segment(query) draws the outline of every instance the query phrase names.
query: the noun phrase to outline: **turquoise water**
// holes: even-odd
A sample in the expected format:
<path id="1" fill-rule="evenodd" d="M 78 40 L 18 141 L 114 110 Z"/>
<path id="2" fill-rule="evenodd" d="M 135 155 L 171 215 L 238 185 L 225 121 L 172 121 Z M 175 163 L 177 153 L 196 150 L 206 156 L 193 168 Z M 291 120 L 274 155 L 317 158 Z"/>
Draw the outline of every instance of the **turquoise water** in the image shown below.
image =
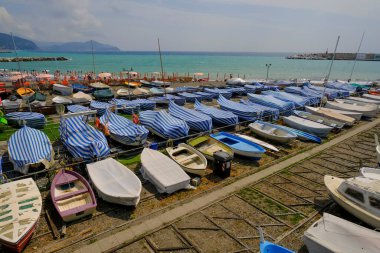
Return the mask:
<path id="1" fill-rule="evenodd" d="M 318 80 L 326 76 L 331 61 L 303 60 L 286 60 L 285 56 L 294 54 L 274 53 L 227 53 L 193 52 L 164 52 L 163 55 L 164 72 L 169 74 L 176 73 L 183 75 L 198 72 L 204 72 L 206 77 L 209 72 L 211 79 L 222 78 L 232 73 L 234 77 L 238 76 L 248 78 L 266 78 L 266 64 L 271 64 L 269 72 L 269 79 L 305 78 Z M 133 70 L 141 73 L 160 72 L 160 64 L 158 52 L 127 52 L 99 53 L 95 52 L 95 70 L 97 73 L 102 71 L 107 72 L 119 72 L 125 69 L 133 68 Z M 57 69 L 64 72 L 74 70 L 91 71 L 93 67 L 92 53 L 33 52 L 31 51 L 18 51 L 18 56 L 33 56 L 56 57 L 63 56 L 71 59 L 70 61 L 34 62 L 21 62 L 21 69 L 26 70 L 42 70 L 47 69 L 52 72 Z M 366 80 L 380 80 L 380 62 L 363 62 L 357 61 L 353 79 Z M 331 74 L 331 79 L 348 79 L 354 62 L 352 61 L 335 61 L 333 67 Z M 13 69 L 18 69 L 17 63 L 0 63 L 0 68 Z M 15 53 L 1 53 L 0 57 L 14 57 Z"/>

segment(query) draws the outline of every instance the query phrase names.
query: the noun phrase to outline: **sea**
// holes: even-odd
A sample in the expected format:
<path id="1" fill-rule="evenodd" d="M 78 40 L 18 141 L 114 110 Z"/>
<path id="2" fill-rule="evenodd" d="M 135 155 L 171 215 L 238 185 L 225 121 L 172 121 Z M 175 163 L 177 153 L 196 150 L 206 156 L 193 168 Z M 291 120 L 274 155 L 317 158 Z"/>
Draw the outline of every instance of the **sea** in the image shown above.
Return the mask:
<path id="1" fill-rule="evenodd" d="M 241 52 L 162 52 L 163 71 L 170 76 L 174 73 L 183 76 L 191 76 L 195 73 L 201 73 L 213 80 L 222 80 L 231 76 L 249 79 L 265 79 L 268 71 L 268 78 L 276 80 L 301 79 L 321 80 L 327 76 L 331 61 L 325 60 L 298 60 L 286 59 L 286 56 L 296 54 L 295 52 L 287 53 L 263 53 Z M 18 57 L 65 57 L 71 60 L 65 61 L 20 62 L 20 70 L 48 70 L 52 72 L 59 69 L 61 72 L 74 71 L 88 72 L 87 71 L 119 73 L 121 71 L 131 70 L 148 75 L 153 72 L 161 72 L 160 56 L 158 52 L 143 51 L 99 52 L 55 52 L 33 51 L 17 51 Z M 329 79 L 348 80 L 355 63 L 352 80 L 373 81 L 380 81 L 380 61 L 375 62 L 367 61 L 334 61 Z M 0 62 L 0 69 L 19 69 L 18 63 L 6 63 Z M 15 52 L 0 53 L 0 57 L 15 57 Z"/>

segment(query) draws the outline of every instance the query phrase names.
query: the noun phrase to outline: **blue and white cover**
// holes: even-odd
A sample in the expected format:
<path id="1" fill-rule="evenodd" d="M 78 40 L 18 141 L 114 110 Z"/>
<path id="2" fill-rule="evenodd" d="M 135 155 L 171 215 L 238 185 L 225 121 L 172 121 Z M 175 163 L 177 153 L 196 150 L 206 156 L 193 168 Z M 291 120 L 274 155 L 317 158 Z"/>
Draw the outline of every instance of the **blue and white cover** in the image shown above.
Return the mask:
<path id="1" fill-rule="evenodd" d="M 90 109 L 91 108 L 80 105 L 68 105 L 67 107 L 68 111 L 74 113 L 79 112 L 90 111 Z"/>
<path id="2" fill-rule="evenodd" d="M 296 84 L 293 82 L 291 82 L 283 80 L 276 80 L 270 83 L 277 86 L 291 86 Z"/>
<path id="3" fill-rule="evenodd" d="M 279 109 L 274 108 L 266 106 L 261 105 L 248 100 L 241 99 L 239 102 L 248 106 L 254 107 L 256 109 L 260 111 L 261 115 L 260 119 L 265 120 L 275 120 L 279 119 L 280 112 Z"/>
<path id="4" fill-rule="evenodd" d="M 176 92 L 191 92 L 196 91 L 200 88 L 198 87 L 187 86 L 183 86 L 181 87 L 177 87 L 173 90 Z"/>
<path id="5" fill-rule="evenodd" d="M 163 96 L 166 97 L 169 101 L 173 101 L 178 105 L 183 106 L 185 104 L 186 100 L 184 97 L 176 96 L 171 94 L 167 94 Z"/>
<path id="6" fill-rule="evenodd" d="M 238 122 L 238 116 L 237 116 L 233 113 L 229 111 L 222 110 L 212 107 L 204 105 L 200 102 L 199 101 L 195 101 L 195 105 L 194 106 L 196 110 L 201 112 L 211 117 L 213 121 L 215 124 L 226 125 L 236 125 Z"/>
<path id="7" fill-rule="evenodd" d="M 328 82 L 326 85 L 326 87 L 334 89 L 337 89 L 349 91 L 351 93 L 358 91 L 357 87 L 354 86 L 348 83 L 340 82 Z"/>
<path id="8" fill-rule="evenodd" d="M 82 157 L 86 161 L 90 161 L 94 158 L 100 158 L 108 156 L 110 152 L 106 138 L 104 134 L 84 122 L 83 121 L 81 116 L 60 119 L 60 128 L 59 126 L 60 137 L 64 145 L 69 151 L 73 157 L 78 158 Z"/>
<path id="9" fill-rule="evenodd" d="M 269 107 L 279 109 L 280 113 L 284 115 L 291 115 L 292 111 L 295 107 L 295 106 L 293 102 L 286 102 L 269 95 L 264 95 L 250 94 L 249 92 L 248 96 L 249 100 L 255 103 L 263 105 Z"/>
<path id="10" fill-rule="evenodd" d="M 12 113 L 8 113 L 5 117 L 10 125 L 13 125 L 22 126 L 22 121 L 25 121 L 27 127 L 28 126 L 34 128 L 42 128 L 45 126 L 46 120 L 44 115 L 40 113 L 32 112 L 13 112 Z"/>
<path id="11" fill-rule="evenodd" d="M 319 101 L 314 98 L 302 96 L 290 93 L 284 92 L 269 91 L 265 91 L 261 93 L 265 95 L 270 95 L 276 98 L 286 102 L 291 102 L 295 103 L 295 106 L 298 107 L 303 107 L 306 105 L 311 105 L 318 103 L 318 102 Z"/>
<path id="12" fill-rule="evenodd" d="M 233 94 L 231 95 L 236 95 L 240 96 L 248 94 L 247 93 L 246 89 L 243 87 L 233 87 L 225 89 Z"/>
<path id="13" fill-rule="evenodd" d="M 213 100 L 214 96 L 214 94 L 205 92 L 195 92 L 194 94 L 200 95 L 202 98 L 202 100 L 211 100 L 209 101 Z"/>
<path id="14" fill-rule="evenodd" d="M 244 89 L 246 90 L 246 93 L 255 93 L 257 91 L 262 90 L 260 89 L 264 86 L 263 85 L 259 83 L 255 83 L 253 84 L 248 84 L 244 85 Z"/>
<path id="15" fill-rule="evenodd" d="M 151 93 L 156 94 L 162 94 L 166 91 L 163 90 L 165 89 L 159 88 L 154 87 L 150 89 Z"/>
<path id="16" fill-rule="evenodd" d="M 185 98 L 186 102 L 195 102 L 195 100 L 201 101 L 202 100 L 202 96 L 194 93 L 182 92 L 184 93 L 178 93 L 178 95 Z"/>
<path id="17" fill-rule="evenodd" d="M 97 115 L 101 116 L 102 115 L 104 114 L 107 109 L 113 106 L 112 104 L 104 102 L 96 101 L 91 101 L 90 106 L 91 109 L 96 110 L 97 110 Z"/>
<path id="18" fill-rule="evenodd" d="M 220 106 L 222 110 L 230 111 L 236 115 L 240 118 L 244 120 L 248 120 L 252 121 L 257 119 L 261 117 L 261 111 L 251 106 L 249 106 L 236 102 L 235 102 L 228 100 L 222 96 L 219 96 L 218 100 L 217 101 Z"/>
<path id="19" fill-rule="evenodd" d="M 326 88 L 318 86 L 313 85 L 310 83 L 304 83 L 303 85 L 308 87 L 311 89 L 316 90 L 321 92 L 325 89 L 325 93 L 326 92 L 328 96 L 330 92 L 330 94 L 332 95 L 330 95 L 331 99 L 340 98 L 344 98 L 350 96 L 350 92 L 345 90 Z"/>
<path id="20" fill-rule="evenodd" d="M 140 106 L 140 110 L 144 111 L 145 110 L 154 110 L 156 107 L 156 103 L 153 101 L 146 99 L 137 99 L 130 101 L 132 102 L 139 105 Z"/>
<path id="21" fill-rule="evenodd" d="M 207 93 L 210 93 L 214 95 L 213 98 L 218 98 L 220 94 L 221 95 L 226 98 L 229 99 L 231 98 L 232 94 L 232 93 L 226 90 L 216 88 L 212 89 L 210 88 L 206 88 L 203 90 Z"/>
<path id="22" fill-rule="evenodd" d="M 321 98 L 321 94 L 315 94 L 315 92 L 311 92 L 309 88 L 309 90 L 306 90 L 302 87 L 286 87 L 284 90 L 289 93 L 295 94 L 307 97 L 311 97 L 315 99 L 320 103 Z"/>
<path id="23" fill-rule="evenodd" d="M 127 114 L 131 114 L 135 113 L 138 114 L 140 110 L 140 105 L 134 102 L 135 101 L 130 101 L 123 99 L 118 99 L 114 98 L 108 103 L 113 104 L 115 104 L 118 109 L 122 112 Z"/>
<path id="24" fill-rule="evenodd" d="M 179 106 L 172 101 L 170 101 L 169 106 L 169 114 L 177 118 L 184 120 L 190 128 L 191 129 L 197 131 L 203 132 L 206 131 L 210 131 L 212 128 L 212 121 L 211 117 L 207 115 L 197 111 L 183 107 L 184 106 Z"/>
<path id="25" fill-rule="evenodd" d="M 144 111 L 140 113 L 139 117 L 140 123 L 149 129 L 149 130 L 163 138 L 167 139 L 171 138 L 172 139 L 184 137 L 188 135 L 189 127 L 185 121 L 176 118 L 170 115 L 170 114 L 163 110 L 156 111 L 148 110 L 149 111 Z"/>
<path id="26" fill-rule="evenodd" d="M 110 111 L 111 110 L 106 110 L 102 117 L 100 117 L 100 121 L 102 124 L 107 126 L 111 136 L 114 140 L 126 145 L 131 145 L 135 146 L 137 145 L 141 145 L 145 143 L 149 132 L 144 126 L 134 124 L 133 122 L 126 118 L 115 114 Z"/>
<path id="27" fill-rule="evenodd" d="M 23 127 L 15 132 L 10 138 L 8 144 L 9 159 L 13 163 L 15 170 L 16 170 L 24 174 L 28 173 L 29 165 L 37 163 L 43 163 L 48 169 L 54 158 L 54 154 L 52 146 L 50 141 L 46 134 L 39 130 L 34 129 L 27 126 L 23 126 Z"/>

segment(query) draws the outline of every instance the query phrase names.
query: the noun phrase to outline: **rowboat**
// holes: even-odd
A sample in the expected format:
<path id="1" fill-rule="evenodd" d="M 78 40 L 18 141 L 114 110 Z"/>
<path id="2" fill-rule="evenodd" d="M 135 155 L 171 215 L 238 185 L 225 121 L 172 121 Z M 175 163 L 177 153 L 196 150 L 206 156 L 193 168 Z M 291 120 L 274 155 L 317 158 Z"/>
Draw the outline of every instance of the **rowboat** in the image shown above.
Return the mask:
<path id="1" fill-rule="evenodd" d="M 270 95 L 264 95 L 254 94 L 248 93 L 248 96 L 249 100 L 255 103 L 265 106 L 278 109 L 283 115 L 290 115 L 292 111 L 295 107 L 295 103 L 293 102 L 287 102 L 274 97 Z"/>
<path id="2" fill-rule="evenodd" d="M 324 182 L 331 197 L 342 207 L 347 211 L 361 220 L 375 228 L 380 228 L 380 210 L 378 209 L 380 196 L 379 197 L 380 187 L 380 181 L 372 178 L 360 177 L 345 179 L 340 178 L 329 175 L 325 175 Z"/>
<path id="3" fill-rule="evenodd" d="M 123 83 L 128 86 L 133 88 L 140 87 L 142 84 L 139 82 L 130 82 L 127 81 Z"/>
<path id="4" fill-rule="evenodd" d="M 233 157 L 234 153 L 232 149 L 223 143 L 209 136 L 205 135 L 206 136 L 202 136 L 191 139 L 187 141 L 187 144 L 193 147 L 203 154 L 208 160 L 213 161 L 214 159 L 213 154 L 218 151 L 223 151 L 227 153 L 232 157 Z"/>
<path id="5" fill-rule="evenodd" d="M 324 107 L 323 106 L 324 110 L 329 110 L 327 111 L 332 112 L 342 114 L 349 117 L 356 119 L 354 120 L 359 120 L 361 119 L 363 114 L 358 112 L 354 112 L 345 110 L 333 109 Z"/>
<path id="6" fill-rule="evenodd" d="M 346 99 L 335 99 L 335 102 L 346 104 L 354 105 L 359 106 L 367 107 L 375 109 L 378 111 L 379 111 L 379 104 L 372 103 L 368 102 L 354 100 Z"/>
<path id="7" fill-rule="evenodd" d="M 146 95 L 150 94 L 150 91 L 146 89 L 142 88 L 136 88 L 134 89 L 133 89 L 132 93 L 135 95 Z"/>
<path id="8" fill-rule="evenodd" d="M 248 125 L 251 131 L 258 135 L 258 136 L 281 143 L 288 143 L 297 138 L 297 135 L 288 130 L 284 129 L 277 125 L 261 121 L 255 121 L 255 122 Z"/>
<path id="9" fill-rule="evenodd" d="M 57 96 L 53 98 L 52 101 L 53 103 L 58 104 L 71 104 L 72 102 L 72 100 L 68 98 L 60 96 Z"/>
<path id="10" fill-rule="evenodd" d="M 68 96 L 72 94 L 73 92 L 73 88 L 72 86 L 68 86 L 60 84 L 53 84 L 53 91 L 54 91 L 59 94 L 64 96 Z"/>
<path id="11" fill-rule="evenodd" d="M 96 190 L 99 197 L 107 202 L 130 206 L 136 206 L 140 199 L 140 195 L 142 188 L 141 180 L 135 175 L 135 173 L 119 162 L 112 158 L 106 158 L 108 159 L 92 163 L 86 165 L 86 169 L 93 185 Z"/>
<path id="12" fill-rule="evenodd" d="M 114 98 L 114 95 L 110 89 L 100 89 L 95 91 L 94 90 L 93 96 L 97 99 L 99 100 L 110 99 Z"/>
<path id="13" fill-rule="evenodd" d="M 380 100 L 371 99 L 367 98 L 359 97 L 353 97 L 351 96 L 346 98 L 347 100 L 351 100 L 357 102 L 363 103 L 372 104 L 380 105 Z"/>
<path id="14" fill-rule="evenodd" d="M 224 97 L 220 95 L 217 101 L 220 106 L 221 109 L 232 112 L 234 114 L 240 118 L 240 119 L 252 121 L 258 119 L 261 115 L 261 110 L 252 106 L 245 105 L 240 103 L 229 100 Z"/>
<path id="15" fill-rule="evenodd" d="M 144 148 L 141 154 L 141 163 L 142 165 L 140 170 L 142 175 L 144 179 L 149 180 L 156 188 L 160 193 L 167 193 L 169 194 L 182 189 L 188 187 L 190 182 L 190 178 L 178 164 L 174 161 L 160 152 L 152 149 Z"/>
<path id="16" fill-rule="evenodd" d="M 166 91 L 163 90 L 165 89 L 159 88 L 154 87 L 150 89 L 150 92 L 153 94 L 162 94 Z"/>
<path id="17" fill-rule="evenodd" d="M 78 92 L 91 93 L 93 92 L 93 88 L 91 87 L 86 86 L 81 84 L 74 84 L 70 85 L 72 86 L 74 92 Z"/>
<path id="18" fill-rule="evenodd" d="M 238 122 L 238 116 L 229 111 L 221 110 L 214 107 L 207 106 L 196 100 L 195 103 L 194 108 L 198 111 L 202 112 L 202 113 L 211 117 L 213 122 L 213 123 L 221 125 L 236 125 Z"/>
<path id="19" fill-rule="evenodd" d="M 62 169 L 55 176 L 52 182 L 50 190 L 52 201 L 56 209 L 63 221 L 68 222 L 76 220 L 94 213 L 97 205 L 96 199 L 94 193 L 85 178 L 78 173 L 74 171 Z"/>
<path id="20" fill-rule="evenodd" d="M 120 89 L 119 89 L 116 91 L 117 95 L 123 97 L 123 96 L 127 96 L 132 95 L 132 91 L 128 89 L 122 88 Z"/>
<path id="21" fill-rule="evenodd" d="M 377 111 L 379 109 L 366 106 L 360 106 L 352 104 L 342 103 L 327 101 L 326 105 L 325 107 L 333 109 L 349 111 L 354 112 L 362 113 L 363 116 L 368 117 L 376 117 Z"/>
<path id="22" fill-rule="evenodd" d="M 264 234 L 261 228 L 262 227 L 259 227 L 260 243 L 260 253 L 295 253 L 295 252 L 288 249 L 277 244 L 267 241 L 265 241 L 264 236 Z"/>
<path id="23" fill-rule="evenodd" d="M 360 173 L 363 177 L 365 177 L 370 178 L 378 180 L 380 180 L 380 169 L 378 168 L 371 168 L 367 167 L 363 167 L 359 169 Z"/>
<path id="24" fill-rule="evenodd" d="M 22 252 L 31 238 L 36 228 L 42 208 L 42 200 L 40 192 L 35 182 L 32 178 L 26 178 L 0 185 L 0 200 L 2 209 L 0 223 L 0 244 L 2 244 L 5 252 Z"/>
<path id="25" fill-rule="evenodd" d="M 16 91 L 16 92 L 21 98 L 25 100 L 30 98 L 30 97 L 34 96 L 35 92 L 31 89 L 30 88 L 26 88 L 22 87 L 23 88 L 18 88 Z"/>
<path id="26" fill-rule="evenodd" d="M 150 83 L 159 87 L 169 87 L 171 84 L 171 82 L 168 82 L 157 80 L 153 81 L 150 81 L 152 82 Z"/>
<path id="27" fill-rule="evenodd" d="M 213 138 L 225 144 L 231 148 L 235 154 L 242 156 L 248 157 L 255 160 L 260 160 L 265 151 L 266 150 L 259 145 L 255 143 L 235 135 L 224 132 L 219 132 L 219 133 L 209 135 Z"/>
<path id="28" fill-rule="evenodd" d="M 258 144 L 259 145 L 263 147 L 271 150 L 277 152 L 279 151 L 279 149 L 272 145 L 268 143 L 255 138 L 251 136 L 239 134 L 235 134 L 238 136 L 242 138 L 246 139 L 250 141 Z"/>
<path id="29" fill-rule="evenodd" d="M 7 120 L 9 125 L 17 127 L 21 127 L 24 125 L 34 128 L 42 128 L 45 126 L 46 120 L 44 115 L 40 113 L 32 112 L 11 112 L 13 113 L 8 113 L 4 116 Z"/>
<path id="30" fill-rule="evenodd" d="M 177 147 L 170 147 L 166 148 L 166 150 L 170 157 L 181 166 L 183 170 L 187 172 L 195 175 L 204 176 L 206 172 L 207 163 L 207 159 L 197 150 L 190 146 L 184 143 L 180 143 Z"/>
<path id="31" fill-rule="evenodd" d="M 367 94 L 363 94 L 363 97 L 367 99 L 375 100 L 380 101 L 380 96 L 378 95 Z"/>
<path id="32" fill-rule="evenodd" d="M 319 137 L 302 131 L 292 128 L 281 125 L 280 127 L 284 129 L 288 130 L 293 133 L 296 134 L 298 139 L 305 141 L 312 141 L 317 143 L 321 143 L 323 141 Z"/>
<path id="33" fill-rule="evenodd" d="M 348 221 L 327 213 L 323 213 L 323 217 L 322 217 L 308 228 L 304 233 L 303 240 L 307 248 L 309 253 L 331 253 L 335 252 L 354 253 L 362 252 L 375 253 L 379 252 L 380 246 L 380 233 Z"/>
<path id="34" fill-rule="evenodd" d="M 93 100 L 92 96 L 83 92 L 78 92 L 74 94 L 73 94 L 71 99 L 73 102 L 74 103 L 84 103 L 91 102 Z"/>
<path id="35" fill-rule="evenodd" d="M 283 117 L 284 123 L 289 126 L 293 128 L 313 134 L 314 134 L 320 137 L 326 137 L 330 132 L 333 128 L 329 126 L 328 126 L 315 122 L 309 120 L 294 116 L 290 116 L 286 117 Z"/>
<path id="36" fill-rule="evenodd" d="M 22 103 L 22 99 L 17 99 L 15 96 L 13 100 L 13 98 L 3 100 L 2 103 L 2 107 L 6 110 L 18 110 L 20 107 Z"/>
<path id="37" fill-rule="evenodd" d="M 325 117 L 302 111 L 294 110 L 293 113 L 297 116 L 311 121 L 315 122 L 338 129 L 342 129 L 345 125 L 346 124 L 339 121 L 331 119 Z"/>
<path id="38" fill-rule="evenodd" d="M 96 83 L 91 83 L 90 86 L 95 89 L 99 90 L 100 89 L 108 89 L 111 87 L 108 85 L 104 84 L 100 82 L 94 82 Z"/>
<path id="39" fill-rule="evenodd" d="M 317 115 L 342 122 L 346 125 L 350 126 L 354 124 L 355 120 L 355 118 L 350 117 L 346 115 L 339 113 L 336 112 L 330 109 L 319 107 L 311 107 L 305 106 L 305 108 L 306 112 L 307 112 Z"/>

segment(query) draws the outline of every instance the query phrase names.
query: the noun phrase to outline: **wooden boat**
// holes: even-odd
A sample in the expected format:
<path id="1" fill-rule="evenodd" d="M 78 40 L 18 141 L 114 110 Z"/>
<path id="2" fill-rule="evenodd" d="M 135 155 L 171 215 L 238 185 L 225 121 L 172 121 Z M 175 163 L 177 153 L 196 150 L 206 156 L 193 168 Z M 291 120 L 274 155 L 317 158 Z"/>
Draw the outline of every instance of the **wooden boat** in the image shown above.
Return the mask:
<path id="1" fill-rule="evenodd" d="M 251 136 L 239 134 L 236 134 L 236 136 L 238 136 L 242 138 L 246 139 L 250 141 L 258 144 L 263 147 L 271 150 L 277 152 L 279 151 L 279 149 L 275 147 L 275 146 L 268 143 L 255 138 Z"/>
<path id="2" fill-rule="evenodd" d="M 78 92 L 74 94 L 73 94 L 71 99 L 73 103 L 87 103 L 92 101 L 93 100 L 92 96 L 83 92 Z"/>
<path id="3" fill-rule="evenodd" d="M 95 196 L 89 184 L 83 176 L 74 171 L 62 169 L 55 176 L 53 180 L 51 185 L 50 192 L 53 204 L 61 217 L 65 222 L 76 220 L 89 215 L 92 215 L 95 211 L 97 204 Z"/>
<path id="4" fill-rule="evenodd" d="M 130 82 L 126 81 L 125 83 L 124 81 L 124 84 L 130 87 L 135 88 L 140 87 L 142 84 L 139 82 Z"/>
<path id="5" fill-rule="evenodd" d="M 220 132 L 216 134 L 211 134 L 211 137 L 220 141 L 228 146 L 233 150 L 234 154 L 236 154 L 242 156 L 248 157 L 255 160 L 260 160 L 265 151 L 266 150 L 259 145 L 255 143 L 235 135 L 228 133 L 224 132 Z"/>
<path id="6" fill-rule="evenodd" d="M 281 128 L 288 130 L 297 135 L 297 138 L 304 141 L 312 141 L 317 143 L 321 143 L 323 141 L 319 137 L 296 129 L 284 126 L 281 125 Z"/>
<path id="7" fill-rule="evenodd" d="M 342 207 L 347 211 L 366 223 L 376 228 L 380 228 L 380 198 L 379 194 L 380 190 L 380 181 L 372 178 L 359 177 L 344 179 L 325 174 L 324 182 L 331 197 Z"/>
<path id="8" fill-rule="evenodd" d="M 233 150 L 229 147 L 223 143 L 215 139 L 205 135 L 206 136 L 202 136 L 191 139 L 187 141 L 187 144 L 193 147 L 199 151 L 208 159 L 212 161 L 214 160 L 213 154 L 218 151 L 223 151 L 227 153 L 231 156 L 235 155 L 234 154 Z"/>
<path id="9" fill-rule="evenodd" d="M 288 249 L 277 244 L 269 242 L 270 241 L 265 241 L 263 232 L 261 228 L 262 227 L 259 227 L 260 241 L 260 253 L 295 253 L 295 252 Z"/>
<path id="10" fill-rule="evenodd" d="M 349 111 L 354 112 L 362 113 L 363 116 L 368 117 L 376 117 L 377 112 L 377 108 L 374 108 L 366 106 L 360 106 L 352 104 L 343 103 L 328 101 L 327 102 L 325 107 L 333 109 Z"/>
<path id="11" fill-rule="evenodd" d="M 141 155 L 141 163 L 142 165 L 140 170 L 142 175 L 145 179 L 150 181 L 156 188 L 160 193 L 172 193 L 179 190 L 183 189 L 189 186 L 190 178 L 178 164 L 174 161 L 160 152 L 152 149 L 144 148 Z"/>
<path id="12" fill-rule="evenodd" d="M 292 112 L 297 116 L 311 121 L 319 123 L 324 125 L 329 126 L 336 129 L 342 129 L 345 125 L 345 123 L 333 119 L 327 118 L 323 116 L 317 115 L 303 111 L 295 110 Z"/>
<path id="13" fill-rule="evenodd" d="M 192 174 L 203 176 L 205 175 L 207 164 L 207 160 L 199 151 L 188 145 L 184 143 L 180 143 L 177 147 L 170 147 L 166 148 L 166 150 L 171 158 L 179 164 L 183 169 L 185 171 Z"/>
<path id="14" fill-rule="evenodd" d="M 104 160 L 92 163 L 86 165 L 86 169 L 91 179 L 91 181 L 97 192 L 99 197 L 108 202 L 118 204 L 131 206 L 135 206 L 139 203 L 142 186 L 140 179 L 135 174 L 135 173 L 119 162 L 112 158 L 108 158 Z"/>
<path id="15" fill-rule="evenodd" d="M 31 97 L 32 95 L 33 97 L 35 93 L 32 89 L 23 87 L 22 88 L 18 88 L 16 91 L 17 94 L 23 99 L 27 99 Z"/>
<path id="16" fill-rule="evenodd" d="M 2 244 L 5 252 L 21 252 L 25 247 L 31 238 L 35 230 L 41 213 L 42 205 L 42 200 L 40 192 L 34 180 L 30 178 L 27 178 L 0 185 L 0 201 L 1 205 L 0 226 L 0 244 Z"/>
<path id="17" fill-rule="evenodd" d="M 296 135 L 288 130 L 282 128 L 277 125 L 261 121 L 257 121 L 255 122 L 248 125 L 248 126 L 252 132 L 253 132 L 259 136 L 264 138 L 267 139 L 281 143 L 288 143 L 293 140 L 297 139 L 297 135 Z"/>
<path id="18" fill-rule="evenodd" d="M 355 120 L 356 119 L 343 114 L 335 112 L 329 109 L 325 108 L 317 107 L 313 107 L 305 106 L 305 110 L 310 113 L 321 116 L 331 119 L 336 120 L 340 122 L 342 122 L 346 125 L 350 126 L 354 124 Z"/>
<path id="19" fill-rule="evenodd" d="M 309 227 L 304 233 L 303 240 L 307 248 L 309 253 L 329 253 L 340 252 L 349 253 L 368 252 L 375 253 L 379 252 L 380 246 L 380 233 L 332 215 L 325 212 L 321 218 Z"/>
<path id="20" fill-rule="evenodd" d="M 333 128 L 322 124 L 305 119 L 295 116 L 289 116 L 287 117 L 283 117 L 284 123 L 289 126 L 296 129 L 307 132 L 308 133 L 314 134 L 320 137 L 326 137 L 330 132 Z"/>
<path id="21" fill-rule="evenodd" d="M 73 92 L 73 87 L 67 85 L 57 84 L 53 84 L 53 91 L 54 91 L 59 94 L 64 96 L 68 96 L 72 94 Z"/>
<path id="22" fill-rule="evenodd" d="M 378 180 L 380 180 L 380 169 L 378 168 L 371 168 L 367 167 L 363 167 L 359 169 L 360 173 L 363 177 L 365 177 L 370 178 Z"/>

